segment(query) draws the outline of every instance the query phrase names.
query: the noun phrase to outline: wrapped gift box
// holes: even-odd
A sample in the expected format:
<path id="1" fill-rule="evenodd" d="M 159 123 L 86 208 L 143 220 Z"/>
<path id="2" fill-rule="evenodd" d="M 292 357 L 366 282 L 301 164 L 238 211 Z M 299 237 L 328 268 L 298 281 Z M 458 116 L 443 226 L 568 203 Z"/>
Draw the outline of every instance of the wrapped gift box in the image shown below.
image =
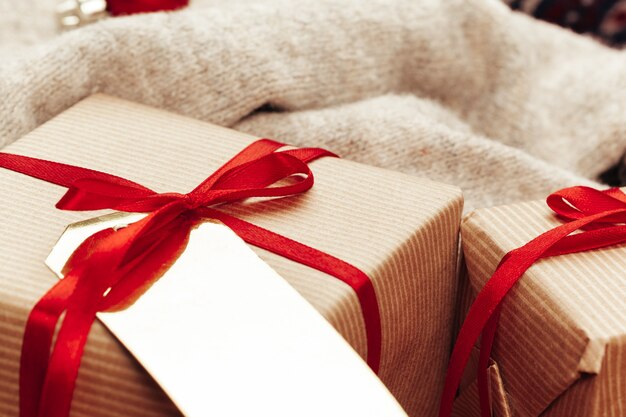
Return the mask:
<path id="1" fill-rule="evenodd" d="M 311 163 L 316 183 L 313 189 L 301 196 L 225 206 L 220 208 L 268 229 L 343 259 L 362 269 L 372 279 L 380 306 L 383 338 L 380 377 L 411 416 L 436 415 L 451 341 L 456 283 L 457 236 L 462 206 L 461 191 L 455 187 L 334 158 L 325 158 Z M 88 167 L 131 179 L 159 191 L 189 191 L 256 137 L 102 95 L 90 97 L 4 149 L 4 151 Z M 0 252 L 0 374 L 0 415 L 17 416 L 18 368 L 22 333 L 29 309 L 56 279 L 42 262 L 67 225 L 101 213 L 67 212 L 53 209 L 63 189 L 7 170 L 0 170 L 0 215 L 3 233 Z M 98 322 L 91 331 L 79 376 L 72 411 L 73 416 L 162 416 L 178 414 L 174 406 L 120 344 Z M 260 249 L 253 250 L 301 293 L 345 338 L 360 355 L 366 356 L 366 336 L 359 303 L 352 289 L 335 278 Z"/>
<path id="2" fill-rule="evenodd" d="M 622 245 L 593 251 L 557 256 L 540 260 L 529 269 L 505 299 L 493 349 L 489 373 L 492 407 L 495 416 L 626 416 L 626 274 L 626 248 Z M 544 201 L 476 210 L 462 222 L 462 242 L 467 271 L 462 277 L 460 285 L 460 312 L 467 311 L 472 300 L 490 277 L 505 254 L 561 223 Z M 474 352 L 455 404 L 455 416 L 480 416 L 475 371 L 478 352 Z"/>

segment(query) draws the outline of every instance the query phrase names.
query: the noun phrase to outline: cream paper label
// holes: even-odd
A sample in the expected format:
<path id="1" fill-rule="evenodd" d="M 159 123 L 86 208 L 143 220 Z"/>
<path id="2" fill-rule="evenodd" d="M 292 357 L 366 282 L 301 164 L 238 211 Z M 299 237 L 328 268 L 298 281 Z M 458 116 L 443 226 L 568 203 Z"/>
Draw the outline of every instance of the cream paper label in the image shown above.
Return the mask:
<path id="1" fill-rule="evenodd" d="M 153 377 L 186 417 L 220 416 L 385 416 L 389 417 L 406 415 L 387 389 L 356 353 L 324 318 L 280 276 L 257 256 L 235 233 L 222 224 L 207 222 L 192 230 L 187 248 L 173 266 L 142 297 L 126 310 L 113 313 L 99 313 L 98 317 Z M 142 218 L 142 214 L 115 213 L 69 226 L 45 262 L 58 276 L 69 255 L 88 236 L 107 227 L 119 227 Z"/>

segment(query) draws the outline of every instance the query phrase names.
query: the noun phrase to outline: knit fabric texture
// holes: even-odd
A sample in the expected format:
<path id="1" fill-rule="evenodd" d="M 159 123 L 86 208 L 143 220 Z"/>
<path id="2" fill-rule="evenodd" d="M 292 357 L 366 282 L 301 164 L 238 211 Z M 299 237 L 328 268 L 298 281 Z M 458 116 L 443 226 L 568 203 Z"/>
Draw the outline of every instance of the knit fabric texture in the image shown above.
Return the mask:
<path id="1" fill-rule="evenodd" d="M 499 0 L 342 0 L 230 0 L 192 0 L 190 7 L 182 11 L 111 18 L 58 36 L 51 0 L 0 1 L 0 144 L 5 146 L 93 92 L 102 92 L 295 145 L 324 146 L 348 159 L 429 178 L 460 186 L 466 194 L 466 209 L 545 197 L 552 190 L 575 184 L 595 185 L 599 174 L 620 160 L 626 141 L 626 56 L 593 40 L 511 10 Z"/>

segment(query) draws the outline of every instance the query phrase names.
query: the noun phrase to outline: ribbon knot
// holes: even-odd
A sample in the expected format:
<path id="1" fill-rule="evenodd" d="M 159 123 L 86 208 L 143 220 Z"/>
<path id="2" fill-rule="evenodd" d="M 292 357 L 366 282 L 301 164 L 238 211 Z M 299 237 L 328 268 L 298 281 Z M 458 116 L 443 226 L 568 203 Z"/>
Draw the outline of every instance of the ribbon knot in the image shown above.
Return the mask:
<path id="1" fill-rule="evenodd" d="M 617 188 L 600 191 L 589 187 L 577 186 L 556 191 L 546 198 L 547 204 L 564 223 L 540 235 L 524 245 L 507 253 L 500 262 L 494 273 L 478 294 L 467 315 L 458 335 L 450 360 L 440 406 L 440 417 L 450 416 L 455 395 L 472 350 L 478 339 L 481 338 L 479 362 L 477 374 L 481 413 L 482 417 L 491 417 L 491 406 L 487 370 L 504 298 L 526 271 L 536 262 L 543 258 L 592 250 L 626 242 L 626 194 Z"/>
<path id="2" fill-rule="evenodd" d="M 181 197 L 184 202 L 186 207 L 190 210 L 194 210 L 205 205 L 210 205 L 210 199 L 207 199 L 207 201 L 203 201 L 203 200 L 190 193 L 186 194 L 183 194 L 179 196 Z"/>
<path id="3" fill-rule="evenodd" d="M 56 283 L 38 302 L 30 313 L 24 334 L 20 367 L 20 417 L 67 417 L 82 355 L 89 331 L 98 311 L 115 311 L 129 306 L 162 275 L 184 250 L 191 230 L 200 220 L 213 219 L 222 222 L 249 243 L 336 277 L 354 289 L 360 303 L 366 330 L 368 363 L 375 372 L 379 367 L 381 343 L 380 316 L 373 284 L 361 270 L 339 259 L 216 209 L 218 205 L 238 202 L 253 197 L 286 197 L 307 192 L 313 185 L 314 179 L 308 163 L 322 157 L 335 155 L 323 149 L 311 148 L 279 150 L 284 144 L 263 138 L 248 146 L 188 193 L 158 193 L 133 181 L 101 172 L 64 164 L 0 152 L 0 166 L 65 187 L 67 191 L 55 206 L 64 210 L 94 210 L 107 208 L 121 211 L 148 213 L 146 217 L 119 230 L 107 229 L 92 235 L 77 248 L 64 267 L 64 278 Z M 60 327 L 53 345 L 53 337 L 59 321 Z"/>

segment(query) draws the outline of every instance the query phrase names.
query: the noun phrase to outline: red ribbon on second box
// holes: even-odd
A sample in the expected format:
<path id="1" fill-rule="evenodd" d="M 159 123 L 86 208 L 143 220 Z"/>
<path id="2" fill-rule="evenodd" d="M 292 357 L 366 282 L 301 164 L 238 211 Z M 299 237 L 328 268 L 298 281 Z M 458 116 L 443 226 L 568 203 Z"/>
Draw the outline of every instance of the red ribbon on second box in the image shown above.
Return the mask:
<path id="1" fill-rule="evenodd" d="M 322 149 L 308 148 L 279 151 L 283 144 L 262 138 L 245 148 L 188 194 L 168 193 L 159 194 L 139 184 L 110 174 L 69 165 L 23 156 L 0 153 L 0 167 L 8 169 L 69 188 L 56 207 L 65 210 L 92 210 L 108 208 L 126 212 L 145 212 L 150 214 L 141 220 L 117 231 L 106 229 L 91 236 L 73 253 L 64 268 L 65 277 L 52 287 L 37 303 L 29 315 L 23 340 L 20 368 L 20 417 L 67 417 L 85 344 L 97 312 L 119 310 L 129 305 L 169 268 L 184 250 L 191 228 L 204 219 L 220 220 L 248 243 L 265 249 L 338 278 L 355 290 L 361 306 L 367 335 L 368 363 L 374 371 L 378 371 L 381 349 L 380 315 L 374 287 L 368 276 L 356 267 L 330 255 L 259 227 L 212 207 L 217 204 L 233 203 L 252 197 L 285 197 L 305 192 L 313 186 L 314 177 L 307 163 L 322 157 L 335 155 Z M 65 313 L 53 348 L 52 340 L 62 313 Z M 276 185 L 280 180 L 292 179 L 288 185 Z"/>
<path id="2" fill-rule="evenodd" d="M 493 275 L 487 282 L 477 296 L 468 313 L 456 341 L 449 364 L 440 407 L 440 417 L 447 417 L 451 415 L 453 402 L 472 349 L 478 339 L 482 334 L 478 370 L 478 385 L 482 417 L 491 417 L 487 369 L 500 314 L 502 301 L 515 284 L 534 263 L 543 258 L 592 250 L 626 242 L 626 195 L 616 188 L 602 191 L 587 187 L 577 186 L 558 191 L 547 197 L 547 204 L 558 216 L 568 222 L 546 232 L 519 248 L 512 250 L 504 256 Z M 571 234 L 580 229 L 581 233 Z"/>

